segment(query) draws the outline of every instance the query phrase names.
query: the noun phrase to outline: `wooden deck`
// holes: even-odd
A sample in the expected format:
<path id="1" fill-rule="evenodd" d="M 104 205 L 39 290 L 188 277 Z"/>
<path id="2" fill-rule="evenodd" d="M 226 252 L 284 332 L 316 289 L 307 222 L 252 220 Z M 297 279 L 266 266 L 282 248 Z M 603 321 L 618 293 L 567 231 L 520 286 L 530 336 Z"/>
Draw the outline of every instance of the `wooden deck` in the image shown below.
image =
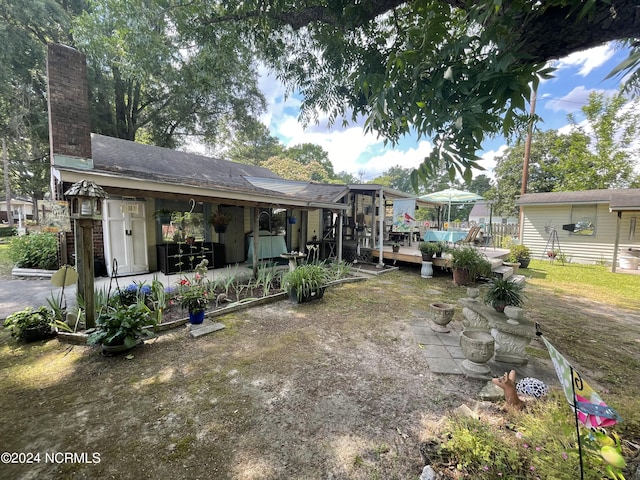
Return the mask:
<path id="1" fill-rule="evenodd" d="M 422 263 L 422 255 L 415 243 L 415 246 L 400 246 L 399 252 L 393 252 L 391 245 L 383 245 L 383 263 L 390 264 L 398 262 L 402 262 L 420 264 Z M 506 259 L 510 253 L 509 250 L 490 247 L 484 248 L 482 247 L 477 249 L 490 259 Z M 446 259 L 437 257 L 433 259 L 434 266 L 445 268 L 447 267 Z M 375 263 L 379 262 L 379 249 L 372 249 L 371 252 Z"/>

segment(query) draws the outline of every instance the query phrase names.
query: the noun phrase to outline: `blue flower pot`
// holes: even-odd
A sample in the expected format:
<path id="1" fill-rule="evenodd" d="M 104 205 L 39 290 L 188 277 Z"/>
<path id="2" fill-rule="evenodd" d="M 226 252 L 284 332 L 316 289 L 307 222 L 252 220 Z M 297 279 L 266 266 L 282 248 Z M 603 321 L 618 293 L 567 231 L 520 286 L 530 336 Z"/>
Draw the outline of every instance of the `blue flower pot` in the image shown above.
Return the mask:
<path id="1" fill-rule="evenodd" d="M 199 324 L 203 323 L 205 316 L 205 311 L 203 310 L 204 311 L 194 312 L 189 312 L 189 320 L 191 324 Z"/>

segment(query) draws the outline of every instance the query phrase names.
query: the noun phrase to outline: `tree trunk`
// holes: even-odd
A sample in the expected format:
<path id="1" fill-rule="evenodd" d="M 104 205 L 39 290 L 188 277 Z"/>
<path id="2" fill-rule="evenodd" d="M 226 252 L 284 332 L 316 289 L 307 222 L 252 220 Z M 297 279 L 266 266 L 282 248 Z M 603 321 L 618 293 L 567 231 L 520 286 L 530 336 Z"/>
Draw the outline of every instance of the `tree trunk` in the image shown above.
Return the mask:
<path id="1" fill-rule="evenodd" d="M 11 198 L 11 191 L 9 177 L 9 164 L 6 146 L 6 141 L 3 137 L 2 142 L 3 157 L 4 175 L 4 183 L 6 195 L 6 202 L 7 218 L 9 227 L 12 227 L 14 225 L 12 213 Z"/>

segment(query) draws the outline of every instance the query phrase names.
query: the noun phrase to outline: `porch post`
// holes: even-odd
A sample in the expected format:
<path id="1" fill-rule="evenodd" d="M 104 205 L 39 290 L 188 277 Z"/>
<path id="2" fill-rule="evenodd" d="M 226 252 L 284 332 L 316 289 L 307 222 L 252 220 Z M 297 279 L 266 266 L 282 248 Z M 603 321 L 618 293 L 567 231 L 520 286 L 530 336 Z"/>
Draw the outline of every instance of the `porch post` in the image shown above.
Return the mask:
<path id="1" fill-rule="evenodd" d="M 616 231 L 614 244 L 614 248 L 612 264 L 612 273 L 616 273 L 617 264 L 617 260 L 619 245 L 620 232 L 621 224 L 622 211 L 618 211 L 617 214 Z"/>
<path id="2" fill-rule="evenodd" d="M 258 270 L 258 257 L 259 227 L 260 208 L 257 205 L 254 209 L 254 213 L 253 238 L 253 250 L 252 254 L 253 266 L 253 274 L 254 278 L 257 278 Z"/>
<path id="3" fill-rule="evenodd" d="M 384 228 L 384 220 L 386 212 L 384 201 L 383 189 L 382 186 L 379 190 L 378 203 L 378 214 L 379 218 L 378 223 L 379 229 L 378 242 L 379 254 L 379 258 L 378 267 L 381 268 L 384 266 L 383 252 Z"/>
<path id="4" fill-rule="evenodd" d="M 337 261 L 342 262 L 343 237 L 343 215 L 344 213 L 341 209 L 338 214 L 338 220 L 336 236 Z"/>

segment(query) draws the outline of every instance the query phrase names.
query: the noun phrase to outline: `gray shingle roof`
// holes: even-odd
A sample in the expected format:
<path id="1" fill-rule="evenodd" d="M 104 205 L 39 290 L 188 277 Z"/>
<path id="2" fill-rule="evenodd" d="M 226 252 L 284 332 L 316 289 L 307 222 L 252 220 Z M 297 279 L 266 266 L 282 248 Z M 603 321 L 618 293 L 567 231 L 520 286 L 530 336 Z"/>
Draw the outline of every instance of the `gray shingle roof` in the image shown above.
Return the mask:
<path id="1" fill-rule="evenodd" d="M 178 151 L 96 134 L 92 134 L 92 150 L 93 170 L 140 180 L 202 187 L 220 192 L 231 191 L 272 197 L 275 203 L 293 199 L 316 203 L 333 203 L 340 199 L 348 190 L 345 185 L 316 184 L 311 182 L 302 182 L 283 179 L 266 168 L 219 159 L 197 154 Z"/>
<path id="2" fill-rule="evenodd" d="M 591 190 L 563 192 L 528 193 L 521 196 L 516 202 L 517 205 L 540 205 L 563 204 L 596 203 L 602 203 L 609 204 L 613 210 L 615 202 L 624 202 L 625 208 L 640 208 L 640 189 L 602 189 L 600 190 Z M 621 200 L 614 200 L 619 198 Z"/>
<path id="3" fill-rule="evenodd" d="M 96 134 L 92 134 L 92 154 L 94 169 L 139 179 L 199 186 L 244 190 L 251 191 L 257 189 L 243 177 L 249 175 L 263 177 L 280 178 L 272 172 L 264 168 L 210 157 L 153 146 Z"/>

